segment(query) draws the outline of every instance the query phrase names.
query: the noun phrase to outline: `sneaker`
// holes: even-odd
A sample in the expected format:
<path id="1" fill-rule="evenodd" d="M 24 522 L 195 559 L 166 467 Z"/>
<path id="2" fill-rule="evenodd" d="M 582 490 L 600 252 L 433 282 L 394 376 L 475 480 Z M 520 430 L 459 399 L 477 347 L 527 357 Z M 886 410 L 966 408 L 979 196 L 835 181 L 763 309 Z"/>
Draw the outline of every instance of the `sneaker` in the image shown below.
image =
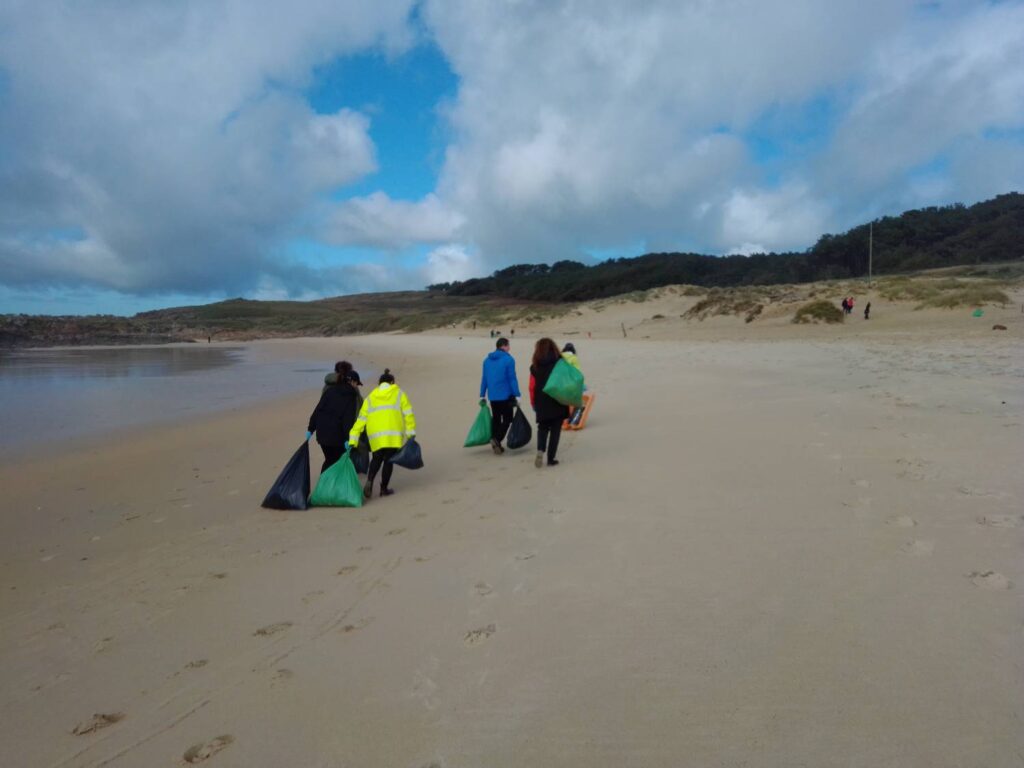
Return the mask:
<path id="1" fill-rule="evenodd" d="M 370 499 L 372 495 L 373 486 L 372 481 L 367 480 L 363 487 L 363 494 L 365 499 Z"/>
<path id="2" fill-rule="evenodd" d="M 498 440 L 493 437 L 490 441 L 493 451 L 496 455 L 500 455 L 504 453 L 504 449 Z"/>
<path id="3" fill-rule="evenodd" d="M 543 464 L 544 456 L 543 452 L 537 451 L 535 458 L 535 468 L 542 468 Z"/>
<path id="4" fill-rule="evenodd" d="M 560 462 L 556 459 L 552 459 L 547 461 L 547 466 L 557 466 Z"/>
<path id="5" fill-rule="evenodd" d="M 394 494 L 394 490 L 385 487 L 381 487 L 379 495 L 382 497 L 389 496 Z"/>

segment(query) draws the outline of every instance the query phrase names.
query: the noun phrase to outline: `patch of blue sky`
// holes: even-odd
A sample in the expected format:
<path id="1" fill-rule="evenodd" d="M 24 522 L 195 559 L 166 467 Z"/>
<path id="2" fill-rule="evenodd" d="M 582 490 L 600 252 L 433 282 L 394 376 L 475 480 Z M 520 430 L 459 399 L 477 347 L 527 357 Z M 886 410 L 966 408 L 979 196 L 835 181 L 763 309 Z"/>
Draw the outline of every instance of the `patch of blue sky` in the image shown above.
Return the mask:
<path id="1" fill-rule="evenodd" d="M 999 141 L 1020 143 L 1024 144 L 1024 125 L 1011 128 L 988 128 L 983 131 L 982 136 L 986 141 Z M 1021 115 L 1021 120 L 1024 121 L 1024 115 Z"/>
<path id="2" fill-rule="evenodd" d="M 776 185 L 784 181 L 786 174 L 826 148 L 833 135 L 842 113 L 842 96 L 839 91 L 820 94 L 797 104 L 776 104 L 763 111 L 753 122 L 738 133 L 749 149 L 752 158 L 763 174 L 765 183 Z"/>
<path id="3" fill-rule="evenodd" d="M 0 285 L 0 314 L 88 315 L 97 313 L 130 316 L 140 312 L 157 309 L 209 303 L 222 300 L 227 297 L 218 295 L 202 296 L 187 294 L 129 295 L 115 291 L 86 289 L 69 289 L 65 287 L 51 287 L 28 290 Z"/>
<path id="4" fill-rule="evenodd" d="M 439 49 L 432 43 L 424 42 L 401 55 L 391 58 L 380 52 L 341 57 L 317 69 L 305 96 L 314 111 L 327 114 L 346 108 L 366 114 L 371 119 L 370 135 L 376 146 L 379 169 L 359 182 L 339 190 L 332 196 L 336 199 L 346 199 L 381 191 L 396 199 L 416 200 L 433 191 L 443 162 L 447 133 L 439 107 L 456 96 L 458 80 Z"/>

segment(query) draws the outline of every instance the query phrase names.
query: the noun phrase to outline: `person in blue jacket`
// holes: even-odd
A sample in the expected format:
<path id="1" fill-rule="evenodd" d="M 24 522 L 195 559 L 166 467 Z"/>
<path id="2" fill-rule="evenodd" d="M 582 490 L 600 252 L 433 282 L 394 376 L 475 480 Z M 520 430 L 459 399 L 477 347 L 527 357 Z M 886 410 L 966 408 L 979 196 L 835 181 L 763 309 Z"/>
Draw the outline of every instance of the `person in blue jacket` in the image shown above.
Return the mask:
<path id="1" fill-rule="evenodd" d="M 501 444 L 509 429 L 520 392 L 516 375 L 514 358 L 510 353 L 510 344 L 508 338 L 500 337 L 496 343 L 496 349 L 484 359 L 480 389 L 481 404 L 485 397 L 489 399 L 492 415 L 492 432 L 491 445 L 495 454 L 501 454 L 505 451 Z"/>

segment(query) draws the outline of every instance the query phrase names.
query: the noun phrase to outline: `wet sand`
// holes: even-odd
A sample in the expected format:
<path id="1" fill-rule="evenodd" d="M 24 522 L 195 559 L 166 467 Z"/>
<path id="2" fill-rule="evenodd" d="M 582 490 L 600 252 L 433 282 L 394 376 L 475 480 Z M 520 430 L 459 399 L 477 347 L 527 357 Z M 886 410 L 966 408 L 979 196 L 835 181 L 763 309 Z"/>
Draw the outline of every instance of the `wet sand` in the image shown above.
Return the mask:
<path id="1" fill-rule="evenodd" d="M 479 364 L 491 340 L 447 335 L 363 337 L 345 342 L 351 356 L 395 371 L 416 412 L 427 467 L 415 473 L 396 469 L 395 495 L 355 510 L 268 511 L 258 505 L 270 482 L 300 441 L 317 392 L 188 423 L 151 429 L 76 451 L 1 468 L 0 733 L 7 764 L 21 766 L 467 766 L 1016 766 L 1024 753 L 1023 687 L 1024 487 L 1019 469 L 1024 441 L 1020 327 L 1001 337 L 947 333 L 909 340 L 887 331 L 838 339 L 822 330 L 783 329 L 760 340 L 613 339 L 615 319 L 603 314 L 610 331 L 577 346 L 597 399 L 588 429 L 563 436 L 559 468 L 536 470 L 529 449 L 496 457 L 487 449 L 460 448 L 476 407 Z M 336 358 L 338 339 L 264 342 L 264 353 Z M 519 331 L 513 348 L 524 388 L 528 341 Z"/>

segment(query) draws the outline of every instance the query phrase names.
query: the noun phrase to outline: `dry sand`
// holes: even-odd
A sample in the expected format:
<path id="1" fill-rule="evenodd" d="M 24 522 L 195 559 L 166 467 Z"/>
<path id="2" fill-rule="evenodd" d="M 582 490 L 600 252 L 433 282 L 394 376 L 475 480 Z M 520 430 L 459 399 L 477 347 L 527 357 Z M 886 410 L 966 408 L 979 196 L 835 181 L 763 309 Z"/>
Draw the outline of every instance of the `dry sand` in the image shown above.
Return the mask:
<path id="1" fill-rule="evenodd" d="M 316 393 L 174 427 L 153 428 L 2 468 L 0 530 L 0 739 L 4 766 L 426 766 L 1021 766 L 1024 762 L 1023 560 L 1024 326 L 1010 308 L 971 325 L 966 312 L 911 316 L 834 329 L 728 324 L 645 323 L 654 330 L 614 339 L 620 321 L 636 330 L 652 307 L 624 306 L 548 324 L 575 341 L 597 399 L 589 427 L 563 437 L 562 466 L 537 471 L 529 450 L 503 455 L 460 448 L 475 409 L 480 360 L 491 344 L 485 333 L 264 342 L 271 352 L 336 359 L 340 354 L 394 368 L 417 413 L 427 467 L 419 472 L 396 471 L 396 495 L 361 508 L 278 512 L 258 508 L 267 486 L 299 442 Z M 528 341 L 521 330 L 514 344 L 524 386 Z M 997 314 L 1011 325 L 1003 334 L 987 331 Z"/>

